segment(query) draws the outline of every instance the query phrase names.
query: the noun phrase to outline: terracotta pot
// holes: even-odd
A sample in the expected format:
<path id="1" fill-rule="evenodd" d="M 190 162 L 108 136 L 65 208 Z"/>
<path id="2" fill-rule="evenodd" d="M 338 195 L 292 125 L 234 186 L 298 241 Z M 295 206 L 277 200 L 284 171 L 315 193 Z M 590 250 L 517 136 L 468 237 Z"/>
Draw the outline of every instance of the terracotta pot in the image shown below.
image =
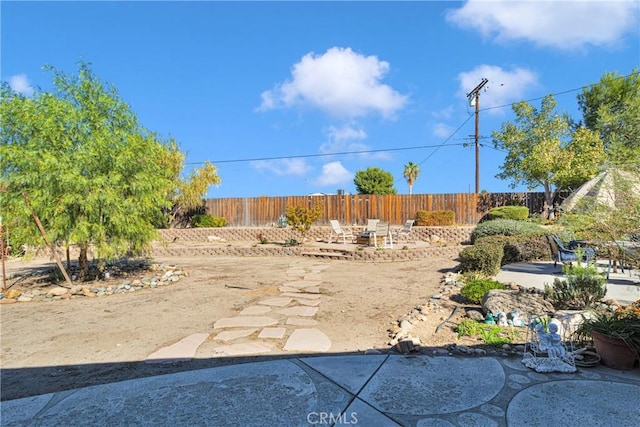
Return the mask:
<path id="1" fill-rule="evenodd" d="M 593 330 L 591 333 L 597 353 L 599 354 L 604 365 L 617 370 L 633 370 L 637 356 L 633 348 L 626 343 L 623 339 L 603 334 Z"/>

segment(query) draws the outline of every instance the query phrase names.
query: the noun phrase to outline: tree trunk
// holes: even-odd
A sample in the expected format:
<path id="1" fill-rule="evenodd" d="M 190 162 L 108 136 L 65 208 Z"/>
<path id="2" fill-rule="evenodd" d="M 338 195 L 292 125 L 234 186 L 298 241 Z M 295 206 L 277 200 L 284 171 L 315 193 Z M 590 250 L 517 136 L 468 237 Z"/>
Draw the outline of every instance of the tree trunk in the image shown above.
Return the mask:
<path id="1" fill-rule="evenodd" d="M 544 187 L 544 195 L 545 199 L 543 217 L 551 220 L 555 218 L 555 215 L 553 207 L 554 192 L 552 192 L 549 184 L 545 182 Z"/>
<path id="2" fill-rule="evenodd" d="M 83 245 L 80 245 L 79 264 L 79 269 L 78 278 L 83 280 L 86 276 L 88 272 L 88 265 L 87 246 Z"/>

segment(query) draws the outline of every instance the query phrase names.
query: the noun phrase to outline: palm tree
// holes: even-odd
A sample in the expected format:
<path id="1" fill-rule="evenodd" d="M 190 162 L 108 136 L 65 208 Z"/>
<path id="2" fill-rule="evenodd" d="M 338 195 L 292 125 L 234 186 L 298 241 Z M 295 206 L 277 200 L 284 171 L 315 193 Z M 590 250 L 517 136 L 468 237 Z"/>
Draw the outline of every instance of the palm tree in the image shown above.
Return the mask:
<path id="1" fill-rule="evenodd" d="M 419 166 L 412 162 L 410 162 L 405 166 L 403 176 L 407 181 L 409 188 L 409 195 L 413 194 L 412 193 L 412 188 L 414 183 L 417 179 L 420 172 Z"/>

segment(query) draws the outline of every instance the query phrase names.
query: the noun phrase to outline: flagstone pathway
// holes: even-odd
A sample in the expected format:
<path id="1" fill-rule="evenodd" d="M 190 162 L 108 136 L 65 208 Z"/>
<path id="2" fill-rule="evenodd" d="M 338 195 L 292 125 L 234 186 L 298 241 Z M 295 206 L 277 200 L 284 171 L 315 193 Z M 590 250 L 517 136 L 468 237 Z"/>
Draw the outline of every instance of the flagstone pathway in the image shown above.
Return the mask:
<path id="1" fill-rule="evenodd" d="M 296 260 L 291 263 L 287 273 L 288 281 L 279 286 L 277 295 L 269 295 L 242 309 L 236 316 L 218 319 L 214 324 L 212 334 L 204 333 L 195 333 L 171 345 L 162 348 L 147 357 L 146 363 L 168 363 L 193 359 L 197 353 L 206 357 L 242 356 L 268 353 L 277 350 L 305 353 L 316 352 L 328 352 L 331 347 L 331 340 L 320 330 L 316 327 L 318 323 L 314 318 L 318 311 L 321 301 L 322 272 L 330 265 L 322 263 Z M 208 338 L 212 338 L 213 347 L 202 345 Z"/>

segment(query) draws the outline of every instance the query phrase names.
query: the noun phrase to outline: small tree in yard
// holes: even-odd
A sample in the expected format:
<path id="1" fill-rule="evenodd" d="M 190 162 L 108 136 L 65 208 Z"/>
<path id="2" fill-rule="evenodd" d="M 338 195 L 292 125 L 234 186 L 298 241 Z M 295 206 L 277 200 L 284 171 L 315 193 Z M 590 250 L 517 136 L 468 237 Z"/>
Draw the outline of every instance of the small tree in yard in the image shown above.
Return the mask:
<path id="1" fill-rule="evenodd" d="M 582 127 L 572 130 L 568 117 L 555 114 L 556 102 L 552 94 L 543 98 L 540 110 L 525 102 L 513 103 L 513 110 L 516 116 L 515 122 L 504 122 L 500 131 L 493 131 L 494 146 L 507 152 L 501 171 L 496 177 L 503 179 L 512 179 L 512 188 L 519 184 L 524 184 L 530 189 L 542 186 L 544 190 L 546 208 L 552 207 L 555 194 L 559 189 L 575 187 L 596 175 L 605 158 L 602 141 L 596 132 Z"/>
<path id="2" fill-rule="evenodd" d="M 175 145 L 161 140 L 153 133 L 141 126 L 134 112 L 119 96 L 116 89 L 96 78 L 87 63 L 80 63 L 77 76 L 68 76 L 52 67 L 54 89 L 50 92 L 37 91 L 33 97 L 24 97 L 3 83 L 0 104 L 2 123 L 0 138 L 0 186 L 3 190 L 0 202 L 0 214 L 11 221 L 28 243 L 39 243 L 43 240 L 30 217 L 38 215 L 49 240 L 55 245 L 66 246 L 76 244 L 79 248 L 79 277 L 84 277 L 88 271 L 88 249 L 94 248 L 98 256 L 104 258 L 140 253 L 157 234 L 154 225 L 162 221 L 163 209 L 170 209 L 172 203 L 168 197 L 176 187 L 176 178 L 182 161 Z"/>
<path id="3" fill-rule="evenodd" d="M 303 243 L 312 224 L 320 218 L 322 214 L 322 206 L 318 204 L 311 209 L 301 206 L 287 206 L 285 215 L 288 223 L 290 225 L 301 234 Z"/>

